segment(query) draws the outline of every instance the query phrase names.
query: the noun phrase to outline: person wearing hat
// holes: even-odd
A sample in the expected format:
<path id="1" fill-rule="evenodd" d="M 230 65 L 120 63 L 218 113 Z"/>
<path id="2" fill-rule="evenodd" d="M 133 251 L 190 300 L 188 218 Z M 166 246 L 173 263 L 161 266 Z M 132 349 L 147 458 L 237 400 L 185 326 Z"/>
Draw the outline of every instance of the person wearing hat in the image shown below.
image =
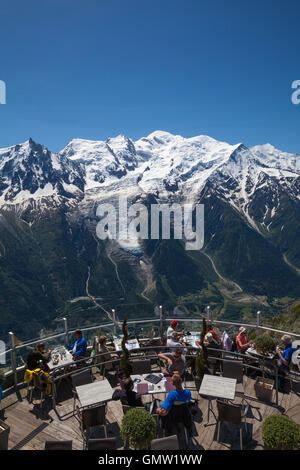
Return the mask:
<path id="1" fill-rule="evenodd" d="M 180 334 L 175 331 L 175 332 L 172 333 L 171 337 L 167 339 L 167 345 L 168 347 L 177 349 L 178 348 L 182 348 L 184 351 L 184 346 L 185 348 L 186 344 L 180 340 L 181 336 Z"/>
<path id="2" fill-rule="evenodd" d="M 278 345 L 276 348 L 277 359 L 278 373 L 278 389 L 280 392 L 284 392 L 284 377 L 286 373 L 287 373 L 289 369 L 289 365 L 293 354 L 296 349 L 292 347 L 292 337 L 286 334 L 281 337 L 281 341 L 282 345 Z"/>
<path id="3" fill-rule="evenodd" d="M 278 356 L 278 363 L 279 367 L 283 367 L 287 368 L 289 366 L 291 359 L 292 355 L 296 349 L 292 347 L 292 337 L 286 334 L 282 336 L 281 341 L 283 346 L 283 350 L 279 344 L 276 348 L 276 352 Z"/>
<path id="4" fill-rule="evenodd" d="M 238 353 L 242 354 L 252 345 L 252 341 L 248 341 L 247 336 L 247 331 L 245 327 L 240 327 L 239 329 L 239 333 L 236 337 L 236 341 L 237 349 Z"/>
<path id="5" fill-rule="evenodd" d="M 180 336 L 184 335 L 184 331 L 180 332 L 177 332 L 177 329 L 179 325 L 177 321 L 176 320 L 172 320 L 170 326 L 168 327 L 167 334 L 167 339 L 171 338 L 173 333 L 175 332 L 179 334 Z"/>

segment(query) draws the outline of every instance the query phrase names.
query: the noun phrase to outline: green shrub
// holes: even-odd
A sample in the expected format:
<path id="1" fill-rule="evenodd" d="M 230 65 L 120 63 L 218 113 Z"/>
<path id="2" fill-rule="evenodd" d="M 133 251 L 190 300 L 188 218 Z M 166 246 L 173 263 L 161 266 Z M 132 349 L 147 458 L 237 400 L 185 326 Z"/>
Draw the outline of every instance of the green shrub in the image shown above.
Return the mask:
<path id="1" fill-rule="evenodd" d="M 262 435 L 264 444 L 268 449 L 273 450 L 294 450 L 300 448 L 300 426 L 292 420 L 286 415 L 273 415 L 264 420 L 262 427 Z"/>
<path id="2" fill-rule="evenodd" d="M 136 449 L 146 449 L 150 447 L 151 441 L 155 438 L 156 432 L 156 423 L 154 418 L 144 409 L 131 408 L 125 415 L 122 420 L 121 431 L 121 436 L 124 441 L 129 441 L 130 446 Z"/>
<path id="3" fill-rule="evenodd" d="M 261 336 L 257 336 L 254 340 L 254 343 L 256 351 L 266 355 L 269 353 L 273 353 L 274 352 L 276 348 L 276 344 L 275 340 L 271 337 L 270 336 L 260 335 Z"/>

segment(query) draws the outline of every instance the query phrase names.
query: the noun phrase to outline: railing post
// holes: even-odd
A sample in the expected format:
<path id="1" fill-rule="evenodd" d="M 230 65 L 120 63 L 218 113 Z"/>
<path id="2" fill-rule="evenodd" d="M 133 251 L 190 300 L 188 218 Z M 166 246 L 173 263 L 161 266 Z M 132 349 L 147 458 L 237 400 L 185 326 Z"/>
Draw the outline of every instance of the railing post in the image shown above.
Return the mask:
<path id="1" fill-rule="evenodd" d="M 160 304 L 159 309 L 160 325 L 160 335 L 162 342 L 163 340 L 163 314 L 162 307 Z"/>
<path id="2" fill-rule="evenodd" d="M 65 338 L 65 344 L 67 348 L 69 346 L 68 337 L 68 328 L 67 319 L 65 316 L 63 319 L 64 324 Z"/>
<path id="3" fill-rule="evenodd" d="M 207 319 L 210 323 L 211 319 L 211 315 L 210 306 L 208 306 L 206 307 L 207 315 Z"/>
<path id="4" fill-rule="evenodd" d="M 116 336 L 116 316 L 115 309 L 112 309 L 112 319 L 114 324 L 113 328 L 114 336 Z"/>
<path id="5" fill-rule="evenodd" d="M 14 334 L 13 332 L 9 332 L 10 341 L 11 349 L 12 349 L 11 353 L 12 367 L 14 379 L 14 384 L 16 388 L 18 382 L 17 375 L 16 355 L 15 343 Z"/>
<path id="6" fill-rule="evenodd" d="M 260 332 L 260 328 L 259 328 L 261 324 L 261 311 L 257 311 L 256 322 L 256 333 L 258 336 Z"/>

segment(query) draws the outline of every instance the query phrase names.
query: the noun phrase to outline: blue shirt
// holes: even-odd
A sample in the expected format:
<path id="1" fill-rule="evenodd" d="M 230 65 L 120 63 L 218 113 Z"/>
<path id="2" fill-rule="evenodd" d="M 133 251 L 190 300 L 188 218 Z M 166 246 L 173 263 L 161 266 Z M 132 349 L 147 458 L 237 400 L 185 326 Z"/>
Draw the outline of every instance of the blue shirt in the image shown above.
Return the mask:
<path id="1" fill-rule="evenodd" d="M 77 356 L 85 356 L 87 345 L 86 339 L 82 336 L 80 340 L 77 341 L 76 349 L 74 353 Z M 72 351 L 75 345 L 76 341 L 71 345 L 70 350 Z"/>
<path id="2" fill-rule="evenodd" d="M 191 398 L 191 394 L 190 390 L 184 390 L 180 391 L 176 390 L 175 391 L 171 391 L 168 395 L 165 401 L 161 406 L 163 408 L 167 411 L 169 412 L 174 404 L 175 402 L 179 402 L 188 404 L 190 402 Z"/>
<path id="3" fill-rule="evenodd" d="M 292 347 L 292 343 L 287 346 L 286 346 L 282 352 L 282 355 L 284 359 L 288 362 L 288 364 L 290 363 L 292 355 L 296 349 Z M 280 361 L 282 364 L 282 360 L 280 357 Z"/>

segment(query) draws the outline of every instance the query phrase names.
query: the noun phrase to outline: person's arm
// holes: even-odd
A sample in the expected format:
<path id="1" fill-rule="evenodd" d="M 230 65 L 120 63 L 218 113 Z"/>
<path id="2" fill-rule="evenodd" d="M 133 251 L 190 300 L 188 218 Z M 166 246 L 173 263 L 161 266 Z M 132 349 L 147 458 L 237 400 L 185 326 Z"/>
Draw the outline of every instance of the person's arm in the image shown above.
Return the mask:
<path id="1" fill-rule="evenodd" d="M 163 416 L 165 416 L 168 414 L 172 407 L 175 400 L 175 396 L 173 392 L 170 392 L 167 397 L 164 403 L 163 403 L 159 409 L 158 407 L 156 411 L 159 415 Z"/>
<path id="2" fill-rule="evenodd" d="M 158 356 L 160 359 L 163 359 L 167 361 L 169 365 L 172 365 L 172 362 L 170 358 L 163 353 L 159 353 Z"/>
<path id="3" fill-rule="evenodd" d="M 248 348 L 250 344 L 250 342 L 248 342 L 244 344 L 241 343 L 240 339 L 239 339 L 236 341 L 240 348 L 240 349 L 244 350 Z"/>
<path id="4" fill-rule="evenodd" d="M 276 351 L 282 362 L 286 367 L 287 365 L 288 367 L 289 363 L 284 357 L 282 354 L 280 349 L 279 346 L 277 346 Z"/>

